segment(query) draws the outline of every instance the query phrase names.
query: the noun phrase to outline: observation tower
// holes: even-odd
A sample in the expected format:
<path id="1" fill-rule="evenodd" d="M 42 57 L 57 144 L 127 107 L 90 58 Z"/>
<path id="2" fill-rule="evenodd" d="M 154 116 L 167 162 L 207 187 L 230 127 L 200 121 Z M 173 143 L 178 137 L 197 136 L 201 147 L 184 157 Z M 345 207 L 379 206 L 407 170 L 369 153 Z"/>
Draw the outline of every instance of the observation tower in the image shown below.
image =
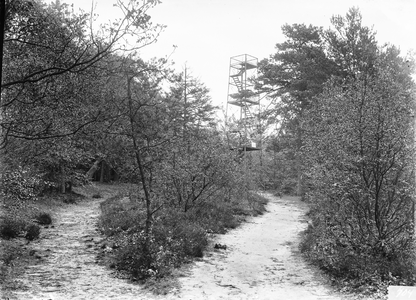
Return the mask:
<path id="1" fill-rule="evenodd" d="M 258 58 L 246 54 L 230 57 L 228 93 L 226 108 L 226 119 L 225 123 L 227 132 L 229 147 L 234 150 L 238 149 L 241 154 L 250 151 L 256 151 L 261 150 L 260 145 L 261 137 L 259 133 L 260 119 L 260 103 L 259 96 L 255 93 L 254 86 L 254 80 L 257 75 Z"/>

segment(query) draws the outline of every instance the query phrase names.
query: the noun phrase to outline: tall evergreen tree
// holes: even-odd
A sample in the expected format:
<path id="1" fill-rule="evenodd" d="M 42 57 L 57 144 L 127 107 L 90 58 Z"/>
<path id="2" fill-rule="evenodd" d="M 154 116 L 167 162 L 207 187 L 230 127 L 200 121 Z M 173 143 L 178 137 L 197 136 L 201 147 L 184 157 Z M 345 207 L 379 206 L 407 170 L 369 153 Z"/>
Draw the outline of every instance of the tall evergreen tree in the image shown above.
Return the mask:
<path id="1" fill-rule="evenodd" d="M 287 40 L 276 45 L 277 52 L 268 59 L 261 61 L 259 65 L 260 74 L 257 87 L 260 92 L 265 92 L 274 104 L 264 115 L 280 121 L 280 134 L 276 136 L 286 144 L 286 159 L 292 161 L 295 170 L 294 174 L 285 174 L 289 176 L 293 176 L 296 183 L 295 191 L 298 195 L 302 195 L 303 176 L 302 161 L 300 150 L 303 144 L 303 133 L 301 125 L 305 113 L 310 107 L 313 101 L 313 97 L 320 93 L 323 85 L 331 76 L 338 73 L 338 68 L 326 55 L 322 28 L 300 24 L 286 25 L 281 28 Z"/>

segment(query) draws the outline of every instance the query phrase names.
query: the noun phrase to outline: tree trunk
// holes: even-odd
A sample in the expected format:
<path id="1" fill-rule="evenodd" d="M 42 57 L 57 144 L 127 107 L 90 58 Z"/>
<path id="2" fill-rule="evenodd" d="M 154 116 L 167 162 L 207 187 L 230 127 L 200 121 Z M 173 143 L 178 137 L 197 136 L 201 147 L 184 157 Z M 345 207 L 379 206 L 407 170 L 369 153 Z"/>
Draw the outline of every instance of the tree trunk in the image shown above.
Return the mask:
<path id="1" fill-rule="evenodd" d="M 145 171 L 142 160 L 139 144 L 136 139 L 134 127 L 135 122 L 134 117 L 132 105 L 131 88 L 131 81 L 134 77 L 127 77 L 127 96 L 129 103 L 130 114 L 131 136 L 135 153 L 136 162 L 138 167 L 141 179 L 141 183 L 145 196 L 146 210 L 145 233 L 145 241 L 143 245 L 143 255 L 145 259 L 148 268 L 150 268 L 151 263 L 150 248 L 151 239 L 150 238 L 152 219 L 153 214 L 151 210 L 151 197 L 148 184 L 146 181 L 146 176 Z"/>
<path id="2" fill-rule="evenodd" d="M 61 174 L 61 193 L 64 194 L 66 193 L 66 181 L 65 170 L 63 166 L 61 164 L 60 168 Z"/>
<path id="3" fill-rule="evenodd" d="M 100 178 L 100 183 L 103 183 L 104 181 L 105 168 L 106 166 L 104 159 L 101 163 Z"/>
<path id="4" fill-rule="evenodd" d="M 86 177 L 90 180 L 94 179 L 93 178 L 94 173 L 98 170 L 99 166 L 99 165 L 103 159 L 101 158 L 100 158 L 96 160 L 93 165 L 88 171 L 86 174 Z"/>
<path id="5" fill-rule="evenodd" d="M 300 170 L 298 170 L 297 176 L 297 180 L 296 195 L 302 197 L 303 195 L 303 185 L 302 174 Z M 299 160 L 297 163 L 299 164 Z M 298 165 L 299 167 L 301 166 L 299 165 Z"/>
<path id="6" fill-rule="evenodd" d="M 277 180 L 277 151 L 276 147 L 274 147 L 273 152 L 273 186 L 274 190 L 277 190 L 279 187 Z M 280 189 L 281 191 L 281 186 Z"/>

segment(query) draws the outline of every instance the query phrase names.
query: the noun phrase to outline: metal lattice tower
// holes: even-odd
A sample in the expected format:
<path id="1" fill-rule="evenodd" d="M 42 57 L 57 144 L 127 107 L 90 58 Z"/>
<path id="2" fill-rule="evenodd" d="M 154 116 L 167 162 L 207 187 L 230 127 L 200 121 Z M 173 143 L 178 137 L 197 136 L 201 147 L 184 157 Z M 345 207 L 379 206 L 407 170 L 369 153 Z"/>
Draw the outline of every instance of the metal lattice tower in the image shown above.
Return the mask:
<path id="1" fill-rule="evenodd" d="M 260 107 L 259 96 L 255 93 L 253 80 L 257 75 L 258 58 L 247 54 L 236 56 L 230 58 L 228 93 L 226 109 L 226 128 L 228 133 L 229 141 L 231 148 L 238 148 L 241 152 L 261 150 L 258 146 L 260 142 L 260 138 L 257 133 L 257 129 L 259 125 Z"/>

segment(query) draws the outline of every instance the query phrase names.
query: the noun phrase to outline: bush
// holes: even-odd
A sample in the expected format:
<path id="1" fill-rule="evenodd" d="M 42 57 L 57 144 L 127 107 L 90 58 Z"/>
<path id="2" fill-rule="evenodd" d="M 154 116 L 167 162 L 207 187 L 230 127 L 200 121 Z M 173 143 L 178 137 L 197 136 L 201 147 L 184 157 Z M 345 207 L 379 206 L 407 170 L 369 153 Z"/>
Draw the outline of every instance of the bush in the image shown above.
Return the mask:
<path id="1" fill-rule="evenodd" d="M 26 222 L 22 219 L 16 218 L 12 218 L 6 217 L 8 218 L 3 219 L 0 224 L 0 234 L 1 238 L 5 239 L 9 239 L 18 237 L 24 230 L 26 226 Z"/>
<path id="2" fill-rule="evenodd" d="M 402 285 L 402 284 L 413 285 L 416 279 L 414 276 L 416 270 L 414 262 L 416 258 L 414 246 L 410 243 L 407 249 L 402 248 L 394 251 L 388 254 L 380 251 L 377 245 L 373 245 L 369 243 L 355 243 L 347 240 L 335 227 L 330 230 L 319 224 L 309 225 L 307 229 L 303 234 L 302 242 L 300 244 L 300 251 L 308 258 L 318 266 L 330 274 L 347 282 L 354 282 L 350 286 L 379 286 L 383 281 L 387 281 L 391 284 Z"/>
<path id="3" fill-rule="evenodd" d="M 164 239 L 170 239 L 179 243 L 179 247 L 176 251 L 180 260 L 184 260 L 188 257 L 203 257 L 203 251 L 207 245 L 208 242 L 206 230 L 199 224 L 195 222 L 195 220 L 190 219 L 186 213 L 173 210 L 165 212 L 163 216 L 155 223 L 153 230 L 156 240 L 163 242 Z M 169 248 L 173 248 L 169 245 L 165 246 Z"/>
<path id="4" fill-rule="evenodd" d="M 248 198 L 244 195 L 244 201 L 241 200 L 225 202 L 220 200 L 205 203 L 193 209 L 188 212 L 188 218 L 201 226 L 209 232 L 223 234 L 229 229 L 233 229 L 239 226 L 245 216 L 251 215 L 255 216 L 263 214 L 266 210 L 265 206 L 267 205 L 268 200 L 260 195 L 252 192 L 248 193 Z"/>
<path id="5" fill-rule="evenodd" d="M 112 257 L 114 266 L 120 271 L 126 272 L 135 278 L 140 279 L 151 277 L 163 277 L 169 274 L 172 269 L 194 257 L 201 257 L 208 244 L 208 232 L 224 233 L 229 228 L 236 228 L 241 221 L 234 213 L 255 214 L 263 212 L 267 200 L 254 194 L 247 200 L 244 208 L 237 202 L 225 201 L 221 200 L 202 203 L 184 212 L 181 208 L 165 206 L 164 210 L 158 211 L 154 216 L 151 229 L 146 240 L 145 231 L 145 208 L 143 202 L 134 202 L 120 194 L 105 201 L 101 204 L 102 213 L 99 224 L 102 232 L 109 236 L 116 246 Z"/>
<path id="6" fill-rule="evenodd" d="M 24 235 L 27 240 L 33 240 L 39 237 L 40 231 L 40 227 L 36 224 L 31 223 L 19 217 L 13 218 L 5 218 L 0 224 L 0 234 L 1 238 L 6 239 L 12 239 Z"/>
<path id="7" fill-rule="evenodd" d="M 239 223 L 234 213 L 234 208 L 229 204 L 224 203 L 218 204 L 220 203 L 211 202 L 213 203 L 207 203 L 187 212 L 188 215 L 187 218 L 196 224 L 198 224 L 207 231 L 213 233 L 218 233 L 223 234 L 229 229 L 236 228 Z"/>
<path id="8" fill-rule="evenodd" d="M 256 193 L 249 193 L 248 197 L 249 199 L 248 200 L 250 204 L 251 210 L 253 215 L 257 216 L 258 215 L 262 215 L 265 211 L 266 213 L 266 206 L 268 202 L 268 200 L 262 196 Z"/>
<path id="9" fill-rule="evenodd" d="M 178 228 L 179 232 L 177 235 L 180 240 L 182 240 L 182 246 L 184 257 L 190 256 L 191 257 L 203 257 L 203 252 L 208 244 L 208 240 L 206 232 L 203 228 L 194 224 L 184 224 Z"/>
<path id="10" fill-rule="evenodd" d="M 110 236 L 117 234 L 123 231 L 126 231 L 137 226 L 145 218 L 145 214 L 139 205 L 128 203 L 122 203 L 121 200 L 123 197 L 122 195 L 118 195 L 110 198 L 101 204 L 101 209 L 102 213 L 99 220 L 99 226 L 101 230 L 105 235 Z"/>
<path id="11" fill-rule="evenodd" d="M 34 224 L 29 224 L 31 225 L 27 225 L 25 229 L 26 232 L 25 237 L 27 240 L 31 241 L 38 238 L 40 234 L 40 228 L 38 225 Z"/>
<path id="12" fill-rule="evenodd" d="M 41 213 L 36 214 L 34 218 L 38 224 L 43 225 L 50 225 L 52 223 L 52 219 L 49 213 L 43 212 L 39 212 Z"/>
<path id="13" fill-rule="evenodd" d="M 184 213 L 180 213 L 176 211 L 171 211 L 158 218 L 153 224 L 148 240 L 149 249 L 146 249 L 146 239 L 143 227 L 135 226 L 127 230 L 128 234 L 122 233 L 118 233 L 116 238 L 117 242 L 120 246 L 115 255 L 115 265 L 120 270 L 126 271 L 134 277 L 141 279 L 151 276 L 163 277 L 169 274 L 173 268 L 178 266 L 191 257 L 202 257 L 205 248 L 208 242 L 206 233 L 204 229 L 196 224 L 186 220 Z"/>

